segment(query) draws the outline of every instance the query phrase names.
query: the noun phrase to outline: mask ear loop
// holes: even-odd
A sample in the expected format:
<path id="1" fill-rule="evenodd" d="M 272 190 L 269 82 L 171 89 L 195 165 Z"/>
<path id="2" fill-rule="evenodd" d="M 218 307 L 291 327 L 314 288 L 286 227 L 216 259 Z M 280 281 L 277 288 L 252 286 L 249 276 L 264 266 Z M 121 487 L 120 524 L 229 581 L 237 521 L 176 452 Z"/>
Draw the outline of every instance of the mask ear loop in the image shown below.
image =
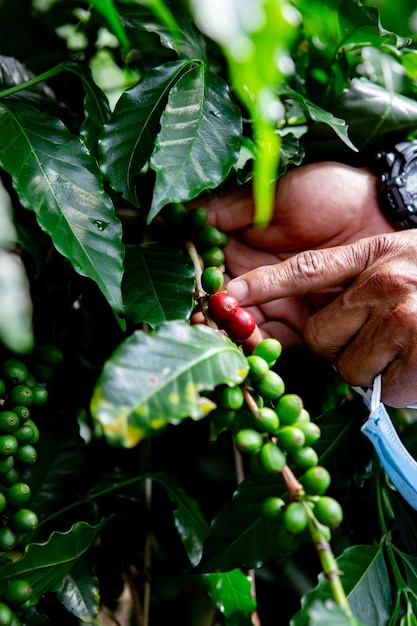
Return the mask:
<path id="1" fill-rule="evenodd" d="M 381 374 L 379 374 L 375 379 L 374 381 L 371 399 L 371 413 L 375 411 L 378 406 L 380 405 L 381 401 L 382 378 Z"/>

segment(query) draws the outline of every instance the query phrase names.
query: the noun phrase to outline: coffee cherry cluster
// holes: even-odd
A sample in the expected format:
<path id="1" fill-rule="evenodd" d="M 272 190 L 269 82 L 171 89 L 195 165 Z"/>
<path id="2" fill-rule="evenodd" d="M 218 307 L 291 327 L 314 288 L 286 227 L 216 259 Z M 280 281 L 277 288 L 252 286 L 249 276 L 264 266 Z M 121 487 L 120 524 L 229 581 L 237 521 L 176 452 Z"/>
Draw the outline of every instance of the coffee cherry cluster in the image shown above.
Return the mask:
<path id="1" fill-rule="evenodd" d="M 11 355 L 5 356 L 0 367 L 0 550 L 7 559 L 9 554 L 23 540 L 26 534 L 36 529 L 38 525 L 38 515 L 30 508 L 31 494 L 30 486 L 21 477 L 22 469 L 34 464 L 37 459 L 36 445 L 39 440 L 39 430 L 35 420 L 48 398 L 47 382 L 53 377 L 54 368 L 62 361 L 62 352 L 54 345 L 41 345 L 25 359 Z M 22 610 L 29 605 L 32 589 L 27 581 L 20 579 L 10 580 L 0 597 L 0 626 L 6 625 L 15 626 L 21 623 L 16 616 L 15 610 Z"/>
<path id="2" fill-rule="evenodd" d="M 255 329 L 256 323 L 252 314 L 246 309 L 240 306 L 237 300 L 230 294 L 225 291 L 220 291 L 211 295 L 208 301 L 208 311 L 217 324 L 234 340 L 244 340 L 249 338 Z"/>
<path id="3" fill-rule="evenodd" d="M 248 358 L 249 374 L 241 387 L 220 387 L 215 398 L 217 408 L 211 413 L 214 426 L 218 430 L 227 429 L 234 433 L 234 438 L 237 449 L 248 458 L 252 473 L 267 476 L 282 474 L 289 468 L 297 486 L 296 492 L 286 494 L 286 499 L 279 497 L 268 497 L 261 505 L 261 516 L 277 523 L 278 542 L 286 553 L 296 549 L 301 541 L 310 539 L 307 527 L 312 518 L 326 537 L 342 520 L 342 510 L 338 502 L 325 494 L 330 484 L 330 475 L 326 469 L 318 465 L 319 459 L 313 445 L 320 437 L 320 428 L 312 421 L 309 413 L 303 405 L 301 397 L 293 393 L 286 393 L 283 379 L 273 368 L 282 351 L 281 345 L 276 339 L 268 338 L 259 342 Z"/>

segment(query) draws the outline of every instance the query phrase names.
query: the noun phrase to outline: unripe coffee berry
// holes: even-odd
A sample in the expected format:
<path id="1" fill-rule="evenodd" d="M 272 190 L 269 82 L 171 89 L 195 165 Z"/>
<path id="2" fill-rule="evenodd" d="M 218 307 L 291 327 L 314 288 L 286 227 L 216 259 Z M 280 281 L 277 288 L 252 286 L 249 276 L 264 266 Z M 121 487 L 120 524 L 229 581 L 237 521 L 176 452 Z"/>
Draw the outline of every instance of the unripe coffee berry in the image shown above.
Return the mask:
<path id="1" fill-rule="evenodd" d="M 300 479 L 300 481 L 308 495 L 321 495 L 325 493 L 330 485 L 331 479 L 330 474 L 327 469 L 321 466 L 316 466 L 309 468 Z"/>
<path id="2" fill-rule="evenodd" d="M 15 508 L 21 508 L 30 501 L 31 495 L 31 490 L 28 484 L 22 482 L 18 482 L 8 488 L 7 495 L 7 503 L 10 507 Z"/>
<path id="3" fill-rule="evenodd" d="M 263 438 L 261 434 L 257 431 L 247 428 L 249 429 L 243 429 L 237 432 L 235 436 L 235 440 L 236 446 L 241 453 L 253 454 L 257 452 L 261 449 L 263 442 Z"/>
<path id="4" fill-rule="evenodd" d="M 2 366 L 1 371 L 5 380 L 10 383 L 14 385 L 21 384 L 25 382 L 28 372 L 26 365 L 18 359 L 14 358 L 9 358 L 4 361 Z"/>
<path id="5" fill-rule="evenodd" d="M 312 422 L 308 422 L 304 423 L 297 421 L 297 427 L 301 429 L 305 436 L 305 445 L 310 446 L 314 443 L 319 439 L 321 435 L 321 431 L 319 427 L 316 423 Z"/>
<path id="6" fill-rule="evenodd" d="M 267 361 L 271 368 L 282 353 L 282 345 L 277 339 L 273 338 L 265 338 L 258 343 L 251 354 L 259 356 Z"/>
<path id="7" fill-rule="evenodd" d="M 235 411 L 233 410 L 224 409 L 220 408 L 216 408 L 210 415 L 215 424 L 220 428 L 226 428 L 230 426 L 233 422 L 235 418 Z"/>
<path id="8" fill-rule="evenodd" d="M 199 230 L 205 226 L 208 218 L 207 210 L 204 207 L 199 206 L 191 208 L 187 213 L 185 218 L 188 226 L 191 230 Z"/>
<path id="9" fill-rule="evenodd" d="M 33 445 L 29 444 L 19 445 L 15 453 L 16 460 L 23 464 L 34 464 L 37 459 L 37 452 Z"/>
<path id="10" fill-rule="evenodd" d="M 38 525 L 38 518 L 35 512 L 29 509 L 24 508 L 20 508 L 11 515 L 10 519 L 10 523 L 13 529 L 14 530 L 19 533 L 26 533 L 36 529 Z"/>
<path id="11" fill-rule="evenodd" d="M 306 510 L 304 506 L 301 502 L 292 502 L 287 506 L 282 515 L 283 523 L 288 533 L 298 535 L 302 533 L 306 529 L 308 521 L 308 515 Z"/>
<path id="12" fill-rule="evenodd" d="M 200 252 L 200 256 L 202 260 L 204 267 L 215 266 L 219 267 L 223 266 L 225 262 L 225 255 L 223 249 L 218 246 L 214 246 Z"/>
<path id="13" fill-rule="evenodd" d="M 218 402 L 221 407 L 225 409 L 235 410 L 233 411 L 239 410 L 243 406 L 244 402 L 244 397 L 242 389 L 238 386 L 231 387 L 224 387 L 220 390 Z"/>
<path id="14" fill-rule="evenodd" d="M 266 519 L 276 519 L 280 517 L 285 504 L 284 500 L 281 498 L 272 496 L 267 498 L 262 502 L 261 509 L 261 515 Z"/>
<path id="15" fill-rule="evenodd" d="M 288 393 L 281 396 L 278 401 L 276 407 L 280 420 L 282 424 L 291 425 L 295 423 L 300 417 L 303 406 L 303 402 L 300 396 L 296 394 L 292 393 Z"/>
<path id="16" fill-rule="evenodd" d="M 232 339 L 239 340 L 244 340 L 249 338 L 252 334 L 256 327 L 256 322 L 252 314 L 246 309 L 239 306 L 233 316 L 223 321 L 223 328 Z"/>
<path id="17" fill-rule="evenodd" d="M 255 413 L 253 413 L 253 424 L 257 430 L 261 432 L 270 433 L 270 434 L 274 433 L 278 430 L 279 426 L 279 419 L 277 413 L 272 408 L 268 407 L 262 407 Z"/>
<path id="18" fill-rule="evenodd" d="M 15 614 L 8 605 L 2 602 L 0 602 L 0 626 L 12 626 L 16 616 Z"/>
<path id="19" fill-rule="evenodd" d="M 15 532 L 8 526 L 4 526 L 0 528 L 0 551 L 5 552 L 9 552 L 15 547 L 17 542 L 17 538 Z"/>
<path id="20" fill-rule="evenodd" d="M 26 581 L 21 579 L 17 579 L 9 582 L 5 589 L 3 596 L 4 600 L 10 605 L 15 608 L 18 608 L 25 604 L 30 598 L 33 592 L 31 585 Z"/>
<path id="21" fill-rule="evenodd" d="M 7 456 L 14 455 L 18 448 L 18 442 L 15 436 L 11 434 L 6 434 L 4 435 L 0 435 L 0 455 Z"/>
<path id="22" fill-rule="evenodd" d="M 195 241 L 197 248 L 202 247 L 200 248 L 206 249 L 214 247 L 214 246 L 223 247 L 224 243 L 224 239 L 221 232 L 215 226 L 209 225 L 205 225 L 197 231 L 195 235 Z"/>
<path id="23" fill-rule="evenodd" d="M 277 399 L 284 393 L 285 389 L 285 384 L 283 380 L 279 374 L 272 370 L 269 370 L 265 377 L 256 382 L 256 389 L 264 398 L 271 399 Z"/>
<path id="24" fill-rule="evenodd" d="M 327 496 L 321 496 L 314 506 L 314 514 L 317 520 L 322 524 L 332 529 L 337 527 L 341 522 L 343 518 L 343 511 L 341 505 L 334 498 Z"/>
<path id="25" fill-rule="evenodd" d="M 266 473 L 271 474 L 276 474 L 281 472 L 286 463 L 286 456 L 282 450 L 273 442 L 266 442 L 261 448 L 259 454 L 259 459 L 262 467 Z"/>
<path id="26" fill-rule="evenodd" d="M 8 404 L 12 407 L 16 405 L 19 406 L 21 405 L 29 407 L 32 405 L 33 398 L 33 394 L 31 388 L 25 385 L 17 385 L 11 389 L 8 398 Z"/>
<path id="27" fill-rule="evenodd" d="M 0 433 L 11 433 L 15 431 L 18 427 L 20 422 L 18 416 L 15 412 L 11 411 L 0 411 Z"/>
<path id="28" fill-rule="evenodd" d="M 212 294 L 216 293 L 220 291 L 223 285 L 224 279 L 224 275 L 222 271 L 216 266 L 211 266 L 204 269 L 201 278 L 201 283 L 204 290 L 207 294 Z"/>
<path id="29" fill-rule="evenodd" d="M 2 513 L 6 506 L 7 502 L 6 497 L 3 492 L 0 492 L 0 513 Z"/>
<path id="30" fill-rule="evenodd" d="M 280 428 L 277 434 L 278 442 L 280 446 L 284 451 L 290 452 L 304 445 L 305 441 L 305 437 L 303 432 L 295 426 L 285 426 Z"/>
<path id="31" fill-rule="evenodd" d="M 212 317 L 221 322 L 231 318 L 235 315 L 239 307 L 239 305 L 236 299 L 225 291 L 221 291 L 212 295 L 208 301 L 208 311 Z"/>
<path id="32" fill-rule="evenodd" d="M 249 356 L 248 355 L 247 359 L 249 367 L 249 375 L 252 381 L 257 381 L 265 377 L 270 368 L 268 363 L 261 357 L 253 354 Z"/>
<path id="33" fill-rule="evenodd" d="M 298 469 L 304 471 L 318 464 L 318 456 L 316 451 L 312 447 L 303 445 L 305 446 L 293 450 L 291 454 L 291 463 L 295 465 Z"/>

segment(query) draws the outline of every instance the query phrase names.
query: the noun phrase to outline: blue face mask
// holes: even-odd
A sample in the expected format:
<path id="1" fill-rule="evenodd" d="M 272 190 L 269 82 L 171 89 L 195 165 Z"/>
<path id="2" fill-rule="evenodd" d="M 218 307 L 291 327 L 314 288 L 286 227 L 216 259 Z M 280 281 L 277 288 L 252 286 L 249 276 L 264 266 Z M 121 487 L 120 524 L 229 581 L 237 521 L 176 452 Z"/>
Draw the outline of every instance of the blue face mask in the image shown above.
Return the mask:
<path id="1" fill-rule="evenodd" d="M 364 397 L 370 409 L 370 414 L 360 430 L 368 437 L 373 445 L 383 468 L 391 481 L 398 491 L 413 509 L 417 510 L 417 463 L 402 443 L 384 406 L 380 401 L 381 389 L 381 375 L 374 380 L 373 392 Z"/>

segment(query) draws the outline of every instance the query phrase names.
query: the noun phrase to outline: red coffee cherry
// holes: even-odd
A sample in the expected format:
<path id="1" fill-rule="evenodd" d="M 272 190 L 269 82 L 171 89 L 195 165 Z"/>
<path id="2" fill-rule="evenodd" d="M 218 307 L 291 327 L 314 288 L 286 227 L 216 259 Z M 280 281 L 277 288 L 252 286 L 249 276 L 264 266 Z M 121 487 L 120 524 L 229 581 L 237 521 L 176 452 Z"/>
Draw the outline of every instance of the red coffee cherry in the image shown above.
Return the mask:
<path id="1" fill-rule="evenodd" d="M 239 306 L 235 314 L 231 318 L 224 321 L 223 328 L 232 339 L 240 340 L 244 340 L 250 337 L 255 329 L 256 323 L 252 314 L 246 309 Z"/>
<path id="2" fill-rule="evenodd" d="M 236 299 L 225 291 L 220 291 L 211 296 L 208 301 L 208 311 L 212 317 L 220 321 L 224 321 L 233 317 L 236 313 L 239 307 L 239 305 Z"/>

